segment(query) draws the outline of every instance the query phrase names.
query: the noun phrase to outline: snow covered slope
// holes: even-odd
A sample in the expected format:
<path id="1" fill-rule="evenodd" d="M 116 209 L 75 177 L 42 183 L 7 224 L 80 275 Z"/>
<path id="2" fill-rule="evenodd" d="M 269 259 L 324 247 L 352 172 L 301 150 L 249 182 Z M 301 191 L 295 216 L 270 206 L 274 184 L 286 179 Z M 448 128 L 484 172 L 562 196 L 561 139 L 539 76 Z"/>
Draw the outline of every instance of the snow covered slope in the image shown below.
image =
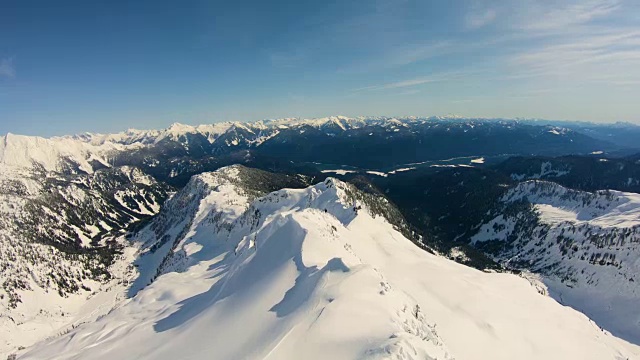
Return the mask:
<path id="1" fill-rule="evenodd" d="M 0 237 L 0 354 L 18 346 L 27 346 L 47 336 L 56 335 L 77 324 L 109 310 L 111 305 L 104 305 L 120 295 L 112 290 L 125 287 L 122 282 L 132 261 L 129 257 L 125 242 L 119 240 L 126 227 L 157 212 L 171 190 L 137 169 L 128 167 L 102 169 L 90 174 L 65 175 L 53 173 L 33 172 L 29 169 L 0 166 Z"/>
<path id="2" fill-rule="evenodd" d="M 510 268 L 524 269 L 541 275 L 552 296 L 562 303 L 573 307 L 587 314 L 601 326 L 618 336 L 640 345 L 640 314 L 638 310 L 640 299 L 640 194 L 613 191 L 585 192 L 568 189 L 554 183 L 543 181 L 528 181 L 519 184 L 503 196 L 501 207 L 496 210 L 497 216 L 482 226 L 473 238 L 476 245 L 494 254 L 498 260 Z"/>
<path id="3" fill-rule="evenodd" d="M 19 359 L 402 359 L 628 359 L 640 357 L 640 348 L 616 338 L 594 326 L 585 316 L 540 294 L 525 279 L 509 274 L 483 273 L 420 250 L 388 222 L 391 204 L 355 190 L 354 186 L 332 179 L 304 189 L 276 191 L 252 201 L 244 190 L 214 174 L 202 174 L 197 180 L 199 191 L 191 198 L 192 204 L 182 204 L 188 210 L 181 220 L 176 210 L 167 229 L 140 236 L 143 251 L 150 252 L 138 266 L 141 276 L 158 275 L 149 285 L 98 321 L 85 324 L 56 339 L 48 340 L 21 352 Z M 238 168 L 227 168 L 220 170 L 231 177 Z M 175 197 L 189 201 L 184 193 Z"/>
<path id="4" fill-rule="evenodd" d="M 307 187 L 308 179 L 302 176 L 271 173 L 238 165 L 221 168 L 215 172 L 199 174 L 193 177 L 188 184 L 164 204 L 161 212 L 145 227 L 131 239 L 141 250 L 135 265 L 140 268 L 141 274 L 128 292 L 132 295 L 152 281 L 180 258 L 173 253 L 178 244 L 204 224 L 212 225 L 214 231 L 229 227 L 232 221 L 246 210 L 251 201 L 272 191 L 286 187 Z"/>

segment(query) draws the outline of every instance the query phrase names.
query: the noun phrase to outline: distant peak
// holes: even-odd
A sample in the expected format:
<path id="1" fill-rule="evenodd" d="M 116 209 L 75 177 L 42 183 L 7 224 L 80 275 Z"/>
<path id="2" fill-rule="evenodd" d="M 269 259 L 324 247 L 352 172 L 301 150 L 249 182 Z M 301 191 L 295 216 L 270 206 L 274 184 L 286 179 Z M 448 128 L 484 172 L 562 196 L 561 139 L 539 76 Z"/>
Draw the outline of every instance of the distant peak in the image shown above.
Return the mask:
<path id="1" fill-rule="evenodd" d="M 175 132 L 184 132 L 191 131 L 195 129 L 195 127 L 190 125 L 184 124 L 177 122 L 172 123 L 167 129 L 168 131 Z"/>

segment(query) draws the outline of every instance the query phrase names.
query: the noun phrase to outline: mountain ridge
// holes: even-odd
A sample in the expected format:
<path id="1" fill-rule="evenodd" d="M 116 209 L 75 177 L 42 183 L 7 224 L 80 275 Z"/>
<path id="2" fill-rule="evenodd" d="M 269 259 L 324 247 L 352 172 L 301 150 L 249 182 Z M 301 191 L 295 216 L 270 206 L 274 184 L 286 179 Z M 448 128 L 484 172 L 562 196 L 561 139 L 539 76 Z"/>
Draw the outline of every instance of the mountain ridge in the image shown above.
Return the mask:
<path id="1" fill-rule="evenodd" d="M 0 250 L 34 245 L 57 253 L 41 262 L 52 261 L 53 287 L 30 284 L 28 272 L 12 275 L 12 260 L 24 267 L 19 254 L 4 252 L 9 262 L 0 264 L 5 278 L 0 301 L 6 308 L 0 319 L 9 319 L 6 347 L 11 349 L 26 331 L 32 331 L 23 344 L 40 339 L 37 321 L 50 321 L 60 334 L 135 299 L 162 279 L 175 279 L 210 260 L 207 254 L 225 249 L 225 257 L 256 250 L 256 230 L 268 238 L 285 226 L 302 244 L 305 231 L 317 233 L 314 217 L 328 227 L 328 236 L 359 236 L 355 230 L 343 231 L 351 222 L 332 223 L 333 211 L 310 201 L 288 204 L 298 194 L 325 194 L 329 185 L 349 195 L 335 198 L 345 212 L 365 213 L 377 224 L 379 218 L 395 235 L 423 249 L 483 270 L 534 271 L 536 275 L 523 275 L 537 292 L 549 293 L 557 300 L 592 315 L 592 309 L 582 307 L 562 286 L 549 283 L 550 273 L 531 265 L 505 266 L 505 260 L 489 246 L 479 248 L 494 255 L 494 262 L 465 241 L 501 211 L 507 216 L 526 212 L 527 206 L 491 208 L 498 196 L 528 179 L 547 179 L 587 191 L 603 183 L 625 191 L 637 187 L 637 157 L 612 158 L 604 143 L 572 129 L 554 125 L 534 126 L 512 121 L 483 121 L 475 119 L 371 118 L 333 117 L 309 120 L 289 119 L 252 123 L 231 123 L 196 126 L 175 124 L 164 130 L 137 131 L 108 135 L 89 134 L 48 139 L 6 135 L 0 142 L 0 212 Z M 234 238 L 237 244 L 211 248 L 206 237 L 241 232 L 247 237 Z M 594 315 L 597 324 L 629 340 L 635 329 L 631 321 L 624 333 Z M 349 263 L 327 262 L 314 266 L 339 275 Z M 41 317 L 31 305 L 33 299 L 44 299 L 53 305 Z M 601 256 L 595 262 L 611 270 L 620 257 Z M 417 303 L 403 300 L 401 323 L 411 318 L 410 309 Z M 428 330 L 434 321 L 412 330 L 443 343 Z M 573 248 L 566 241 L 548 244 L 560 252 Z M 548 155 L 575 151 L 585 155 L 557 158 Z M 507 150 L 523 155 L 494 166 L 500 159 L 509 157 Z M 92 305 L 80 309 L 78 301 L 86 296 Z M 308 275 L 308 267 L 295 260 L 297 270 Z M 393 341 L 382 348 L 409 349 Z M 596 168 L 603 170 L 589 178 L 581 175 Z M 280 219 L 263 229 L 270 215 Z M 427 277 L 428 267 L 414 272 Z M 357 230 L 374 236 L 366 226 Z M 351 184 L 330 178 L 332 173 Z M 556 217 L 567 211 L 552 210 Z M 68 263 L 69 256 L 83 259 Z M 619 226 L 623 234 L 630 227 Z M 559 192 L 555 200 L 565 199 Z M 296 260 L 301 255 L 289 253 Z"/>
<path id="2" fill-rule="evenodd" d="M 559 359 L 574 355 L 586 359 L 620 359 L 639 356 L 640 348 L 621 341 L 591 325 L 585 316 L 542 295 L 524 279 L 508 274 L 482 273 L 423 251 L 401 234 L 384 218 L 348 193 L 352 185 L 330 178 L 322 182 L 302 189 L 283 189 L 257 198 L 251 202 L 231 188 L 213 187 L 190 206 L 200 211 L 190 230 L 174 249 L 171 267 L 131 299 L 97 321 L 77 328 L 62 337 L 43 342 L 21 354 L 21 359 L 37 359 L 54 352 L 62 359 L 73 359 L 87 354 L 96 359 L 131 357 L 143 359 L 204 358 L 298 358 L 373 359 L 476 358 L 511 359 L 515 357 Z M 234 226 L 218 226 L 217 213 L 234 214 L 228 219 Z M 233 210 L 240 204 L 242 212 Z"/>

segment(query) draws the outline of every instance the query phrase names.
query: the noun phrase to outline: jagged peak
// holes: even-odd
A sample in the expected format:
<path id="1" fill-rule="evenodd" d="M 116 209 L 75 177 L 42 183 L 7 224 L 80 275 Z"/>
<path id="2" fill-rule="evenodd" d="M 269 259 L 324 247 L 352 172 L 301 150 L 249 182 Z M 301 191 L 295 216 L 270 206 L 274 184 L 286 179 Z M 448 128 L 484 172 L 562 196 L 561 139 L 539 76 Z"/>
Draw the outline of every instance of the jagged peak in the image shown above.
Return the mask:
<path id="1" fill-rule="evenodd" d="M 170 129 L 180 129 L 188 127 L 189 127 L 190 129 L 191 125 L 186 125 L 179 122 L 174 122 L 167 128 Z"/>

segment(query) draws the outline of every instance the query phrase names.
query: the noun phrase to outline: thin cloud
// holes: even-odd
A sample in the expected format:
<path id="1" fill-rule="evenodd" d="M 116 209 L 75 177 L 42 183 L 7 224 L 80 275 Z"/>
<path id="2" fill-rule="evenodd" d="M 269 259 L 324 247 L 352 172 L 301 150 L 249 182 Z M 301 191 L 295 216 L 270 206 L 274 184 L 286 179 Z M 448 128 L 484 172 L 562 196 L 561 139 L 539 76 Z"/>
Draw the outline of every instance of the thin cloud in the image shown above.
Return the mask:
<path id="1" fill-rule="evenodd" d="M 431 58 L 442 55 L 448 54 L 455 51 L 455 47 L 450 41 L 441 41 L 436 43 L 416 46 L 414 45 L 406 46 L 402 49 L 396 49 L 391 51 L 389 55 L 385 57 L 385 62 L 390 66 L 399 66 L 406 65 Z"/>
<path id="2" fill-rule="evenodd" d="M 518 18 L 519 26 L 524 29 L 534 31 L 566 30 L 567 27 L 577 25 L 588 23 L 592 21 L 609 15 L 621 8 L 621 2 L 618 0 L 571 0 L 562 2 L 559 6 L 549 6 L 538 1 L 529 1 L 528 4 L 521 8 L 522 12 Z"/>
<path id="3" fill-rule="evenodd" d="M 466 73 L 460 72 L 453 72 L 451 73 L 444 73 L 436 74 L 429 76 L 418 77 L 395 82 L 386 83 L 386 84 L 375 85 L 359 88 L 352 91 L 356 92 L 373 91 L 395 89 L 413 87 L 430 83 L 438 82 L 449 81 L 459 78 Z"/>
<path id="4" fill-rule="evenodd" d="M 549 77 L 571 79 L 581 82 L 592 81 L 605 82 L 605 79 L 610 79 L 612 84 L 619 83 L 623 79 L 629 80 L 633 83 L 640 78 L 640 31 L 623 29 L 615 33 L 609 32 L 605 34 L 590 34 L 577 37 L 573 36 L 555 40 L 559 44 L 529 48 L 526 52 L 514 54 L 508 61 L 511 68 L 519 77 Z"/>
<path id="5" fill-rule="evenodd" d="M 487 9 L 480 12 L 473 12 L 469 14 L 466 19 L 466 24 L 467 28 L 473 29 L 477 29 L 485 26 L 495 21 L 497 17 L 497 11 L 494 9 Z"/>
<path id="6" fill-rule="evenodd" d="M 510 81 L 534 81 L 557 85 L 561 83 L 577 85 L 591 83 L 607 84 L 613 86 L 633 86 L 640 78 L 640 28 L 631 16 L 640 8 L 635 2 L 616 0 L 555 0 L 551 1 L 531 0 L 523 0 L 518 2 L 506 3 L 500 9 L 502 14 L 509 13 L 509 16 L 499 16 L 493 21 L 498 32 L 494 32 L 487 37 L 497 38 L 498 34 L 505 34 L 502 41 L 496 43 L 496 53 L 492 56 L 500 78 Z M 472 8 L 472 14 L 482 14 L 484 7 L 479 10 Z M 484 4 L 495 6 L 495 3 L 488 2 Z M 475 25 L 480 25 L 479 19 Z"/>
<path id="7" fill-rule="evenodd" d="M 429 77 L 422 77 L 395 82 L 378 85 L 368 86 L 353 90 L 356 92 L 384 90 L 401 88 L 410 87 L 421 85 L 438 81 L 442 81 L 442 79 L 437 79 Z"/>
<path id="8" fill-rule="evenodd" d="M 16 76 L 16 72 L 15 67 L 13 62 L 13 58 L 8 58 L 0 60 L 0 77 L 13 78 Z"/>
<path id="9" fill-rule="evenodd" d="M 492 1 L 472 7 L 462 18 L 467 29 L 484 27 L 491 24 L 491 32 L 481 32 L 473 41 L 455 36 L 430 45 L 420 46 L 386 47 L 385 54 L 377 58 L 379 68 L 401 66 L 436 57 L 453 57 L 458 55 L 473 59 L 473 64 L 452 65 L 447 76 L 439 75 L 419 76 L 398 81 L 363 87 L 353 91 L 357 92 L 409 88 L 436 82 L 456 80 L 455 71 L 475 72 L 464 76 L 475 77 L 482 75 L 483 80 L 502 81 L 541 80 L 542 86 L 557 85 L 558 81 L 567 81 L 575 84 L 594 83 L 607 83 L 613 86 L 619 85 L 632 86 L 640 79 L 640 28 L 628 19 L 636 5 L 618 0 L 524 0 L 516 2 L 501 3 L 499 9 Z M 371 64 L 359 62 L 360 70 Z M 489 71 L 482 71 L 482 64 L 487 64 Z"/>
<path id="10" fill-rule="evenodd" d="M 400 67 L 425 61 L 438 57 L 451 55 L 461 51 L 458 43 L 447 40 L 437 41 L 437 42 L 421 44 L 417 43 L 389 46 L 385 48 L 377 49 L 371 53 L 365 61 L 359 60 L 355 63 L 340 67 L 337 71 L 339 73 L 360 73 L 381 71 L 393 68 Z"/>

